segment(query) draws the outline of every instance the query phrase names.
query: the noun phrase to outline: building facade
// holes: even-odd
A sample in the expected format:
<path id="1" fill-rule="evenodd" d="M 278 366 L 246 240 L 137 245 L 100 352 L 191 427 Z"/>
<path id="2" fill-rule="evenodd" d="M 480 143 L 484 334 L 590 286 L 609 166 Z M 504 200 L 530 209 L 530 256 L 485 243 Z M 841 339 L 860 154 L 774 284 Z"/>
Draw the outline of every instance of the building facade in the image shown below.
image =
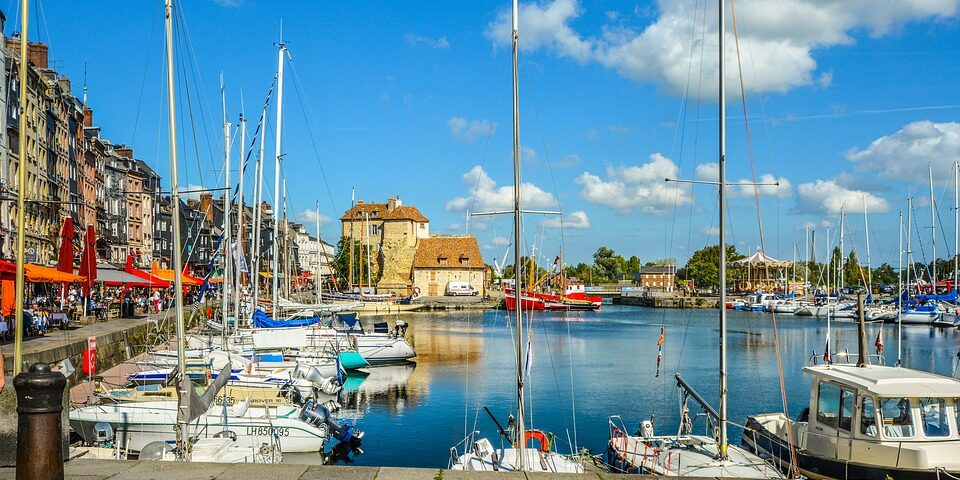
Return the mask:
<path id="1" fill-rule="evenodd" d="M 444 235 L 421 239 L 417 248 L 413 266 L 413 282 L 420 295 L 433 296 L 443 296 L 449 282 L 466 282 L 478 290 L 479 295 L 484 295 L 487 282 L 486 274 L 487 269 L 482 257 L 476 237 L 464 235 Z"/>
<path id="2" fill-rule="evenodd" d="M 351 244 L 359 247 L 354 249 L 355 259 L 363 259 L 354 274 L 353 285 L 374 283 L 380 293 L 395 293 L 399 295 L 408 295 L 413 286 L 413 265 L 418 243 L 421 239 L 429 238 L 429 220 L 416 207 L 403 205 L 399 197 L 389 196 L 387 203 L 365 203 L 361 199 L 341 217 L 341 235 L 348 249 Z M 370 262 L 366 261 L 368 250 Z M 343 252 L 345 256 L 350 252 Z"/>

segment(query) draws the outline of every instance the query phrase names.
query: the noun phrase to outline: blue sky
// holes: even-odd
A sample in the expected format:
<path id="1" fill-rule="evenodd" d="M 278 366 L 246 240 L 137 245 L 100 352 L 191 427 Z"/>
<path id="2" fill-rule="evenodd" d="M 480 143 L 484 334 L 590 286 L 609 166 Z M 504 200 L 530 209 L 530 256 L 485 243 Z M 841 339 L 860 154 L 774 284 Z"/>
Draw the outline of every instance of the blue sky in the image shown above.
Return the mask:
<path id="1" fill-rule="evenodd" d="M 512 177 L 508 2 L 331 2 L 240 0 L 184 2 L 181 45 L 188 76 L 194 127 L 181 120 L 181 184 L 214 186 L 222 174 L 219 75 L 225 76 L 228 114 L 235 125 L 242 106 L 250 120 L 250 135 L 276 68 L 280 22 L 291 54 L 285 84 L 283 149 L 291 213 L 312 225 L 318 200 L 327 239 L 337 234 L 336 219 L 349 205 L 352 186 L 365 201 L 383 201 L 393 193 L 429 216 L 433 233 L 464 233 L 466 211 L 509 207 Z M 841 203 L 848 212 L 846 242 L 865 258 L 863 203 L 868 203 L 873 264 L 897 262 L 897 218 L 911 192 L 928 259 L 930 214 L 927 164 L 933 165 L 940 216 L 952 251 L 953 162 L 960 158 L 960 29 L 958 0 L 867 1 L 743 0 L 735 4 L 756 178 L 780 180 L 781 187 L 762 187 L 759 198 L 768 254 L 790 259 L 795 241 L 802 254 L 804 225 L 816 228 L 821 256 L 828 224 L 834 236 Z M 717 155 L 716 4 L 697 1 L 634 2 L 548 0 L 521 3 L 521 142 L 524 148 L 523 176 L 528 207 L 563 211 L 563 245 L 569 262 L 587 260 L 601 244 L 645 261 L 668 257 L 684 259 L 693 251 L 716 240 L 716 193 L 711 187 L 668 184 L 663 177 L 712 179 Z M 31 24 L 30 39 L 50 42 L 52 65 L 71 78 L 79 95 L 85 72 L 90 104 L 106 138 L 135 146 L 135 153 L 168 177 L 163 79 L 162 2 L 73 2 L 46 0 Z M 728 177 L 733 181 L 752 178 L 732 26 L 728 16 Z M 745 253 L 760 245 L 753 188 L 730 187 L 730 238 Z M 488 263 L 504 254 L 511 227 L 507 218 L 471 222 Z M 530 217 L 526 220 L 526 240 L 552 259 L 562 242 L 557 217 Z M 266 149 L 268 189 L 272 189 L 273 110 Z M 7 35 L 19 28 L 14 1 L 7 8 Z M 186 90 L 178 98 L 186 116 Z M 944 256 L 944 239 L 940 235 L 937 252 Z"/>

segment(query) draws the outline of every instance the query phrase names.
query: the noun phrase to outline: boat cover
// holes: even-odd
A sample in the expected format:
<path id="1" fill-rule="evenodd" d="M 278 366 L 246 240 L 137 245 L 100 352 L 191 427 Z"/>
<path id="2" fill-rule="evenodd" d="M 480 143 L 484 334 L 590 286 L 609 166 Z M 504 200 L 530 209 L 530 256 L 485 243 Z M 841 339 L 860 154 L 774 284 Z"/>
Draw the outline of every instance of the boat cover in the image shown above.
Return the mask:
<path id="1" fill-rule="evenodd" d="M 258 309 L 254 313 L 252 319 L 254 326 L 260 328 L 280 328 L 287 327 L 308 326 L 318 323 L 321 319 L 318 317 L 302 318 L 298 318 L 287 320 L 278 320 L 271 318 L 263 311 Z"/>

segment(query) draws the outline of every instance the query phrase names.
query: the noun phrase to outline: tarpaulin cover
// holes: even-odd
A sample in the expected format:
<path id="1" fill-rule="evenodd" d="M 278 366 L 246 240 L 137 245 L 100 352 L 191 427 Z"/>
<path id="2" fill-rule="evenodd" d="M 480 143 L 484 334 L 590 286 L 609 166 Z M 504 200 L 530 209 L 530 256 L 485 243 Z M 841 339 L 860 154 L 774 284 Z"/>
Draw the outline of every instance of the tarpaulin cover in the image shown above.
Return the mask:
<path id="1" fill-rule="evenodd" d="M 252 320 L 255 327 L 262 328 L 281 328 L 286 327 L 309 326 L 317 323 L 321 320 L 319 317 L 301 318 L 286 320 L 277 320 L 270 318 L 264 311 L 257 309 L 253 315 Z"/>
<path id="2" fill-rule="evenodd" d="M 352 329 L 357 324 L 359 320 L 359 316 L 357 312 L 347 312 L 345 313 L 337 313 L 338 320 Z"/>

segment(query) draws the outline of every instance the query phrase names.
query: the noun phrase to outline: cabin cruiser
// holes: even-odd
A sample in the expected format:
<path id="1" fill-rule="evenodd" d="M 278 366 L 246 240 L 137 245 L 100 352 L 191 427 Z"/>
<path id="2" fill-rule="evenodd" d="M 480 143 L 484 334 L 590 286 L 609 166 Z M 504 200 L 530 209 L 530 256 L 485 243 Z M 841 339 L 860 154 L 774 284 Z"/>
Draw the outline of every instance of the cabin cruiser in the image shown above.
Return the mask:
<path id="1" fill-rule="evenodd" d="M 790 442 L 795 443 L 796 463 L 801 474 L 814 479 L 937 479 L 960 478 L 960 380 L 907 368 L 878 365 L 821 364 L 804 367 L 804 371 L 813 377 L 809 405 L 795 421 L 778 412 L 748 417 L 742 439 L 743 445 L 755 453 L 771 457 L 785 469 L 791 465 Z"/>

